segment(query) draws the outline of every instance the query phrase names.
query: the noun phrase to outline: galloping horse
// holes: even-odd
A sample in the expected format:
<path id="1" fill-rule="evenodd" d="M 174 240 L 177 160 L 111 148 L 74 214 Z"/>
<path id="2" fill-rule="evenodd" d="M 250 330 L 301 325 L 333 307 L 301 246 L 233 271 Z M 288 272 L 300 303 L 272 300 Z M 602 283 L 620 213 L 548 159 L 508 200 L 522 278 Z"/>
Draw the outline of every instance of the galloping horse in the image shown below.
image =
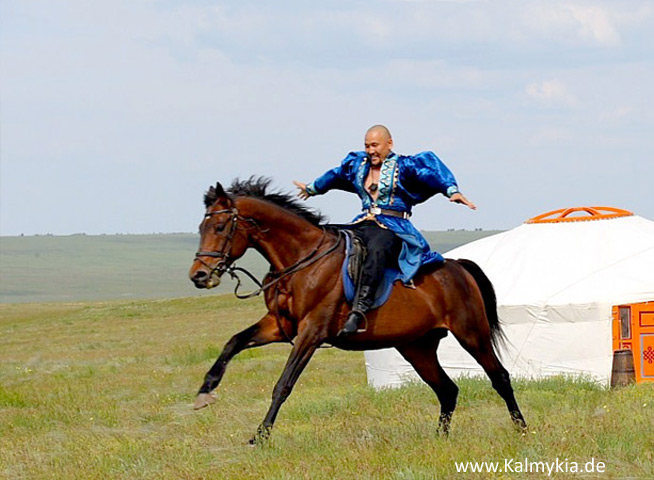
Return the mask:
<path id="1" fill-rule="evenodd" d="M 200 409 L 216 401 L 211 393 L 219 384 L 231 359 L 242 350 L 277 342 L 290 342 L 293 346 L 285 368 L 274 389 L 271 407 L 250 443 L 267 439 L 280 408 L 290 394 L 301 373 L 318 347 L 326 343 L 345 350 L 370 350 L 395 347 L 436 394 L 442 407 L 437 431 L 447 434 L 459 389 L 440 366 L 436 353 L 440 340 L 450 332 L 484 369 L 494 388 L 506 403 L 512 420 L 519 429 L 526 430 L 526 424 L 514 396 L 508 373 L 497 357 L 495 347 L 502 334 L 497 314 L 494 290 L 489 280 L 477 265 L 467 260 L 446 260 L 442 266 L 418 274 L 414 280 L 415 289 L 396 286 L 385 304 L 367 314 L 368 326 L 366 331 L 345 337 L 337 336 L 350 310 L 344 296 L 341 268 L 346 255 L 342 236 L 337 229 L 322 225 L 323 218 L 287 194 L 267 191 L 271 180 L 251 178 L 247 181 L 235 181 L 226 193 L 220 183 L 210 188 L 205 197 L 206 212 L 199 228 L 201 236 L 200 247 L 188 275 L 198 289 L 218 286 L 222 274 L 232 269 L 232 263 L 243 255 L 248 248 L 255 248 L 272 266 L 263 284 L 268 312 L 256 323 L 231 338 L 206 376 L 195 401 L 194 408 Z"/>

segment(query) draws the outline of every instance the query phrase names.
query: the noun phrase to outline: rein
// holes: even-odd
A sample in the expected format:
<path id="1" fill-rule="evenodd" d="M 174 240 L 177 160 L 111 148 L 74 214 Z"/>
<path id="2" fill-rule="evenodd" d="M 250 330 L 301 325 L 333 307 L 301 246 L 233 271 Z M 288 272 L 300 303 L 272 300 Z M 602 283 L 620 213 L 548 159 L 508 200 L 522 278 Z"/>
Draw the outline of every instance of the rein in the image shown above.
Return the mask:
<path id="1" fill-rule="evenodd" d="M 317 255 L 320 248 L 324 242 L 327 236 L 327 231 L 323 229 L 323 235 L 317 246 L 307 255 L 294 264 L 280 271 L 269 271 L 268 276 L 275 276 L 277 277 L 263 285 L 252 273 L 245 269 L 234 265 L 227 267 L 226 272 L 229 273 L 231 278 L 237 281 L 234 291 L 234 295 L 240 299 L 248 299 L 259 295 L 271 287 L 275 285 L 275 292 L 273 296 L 275 300 L 275 317 L 278 329 L 283 333 L 286 339 L 291 346 L 295 345 L 293 341 L 282 325 L 279 313 L 279 305 L 278 301 L 279 289 L 278 283 L 283 279 L 308 267 L 336 250 L 339 246 L 341 242 L 341 232 L 339 231 L 338 239 L 330 248 Z M 239 294 L 238 290 L 241 284 L 241 280 L 235 272 L 238 271 L 245 273 L 259 288 L 251 293 L 243 295 Z"/>
<path id="2" fill-rule="evenodd" d="M 281 324 L 278 301 L 279 287 L 278 282 L 306 268 L 335 251 L 341 244 L 342 233 L 339 229 L 337 241 L 326 250 L 318 254 L 328 235 L 327 229 L 323 228 L 323 235 L 318 243 L 311 252 L 290 266 L 278 271 L 271 270 L 267 275 L 275 278 L 265 283 L 261 282 L 250 272 L 244 268 L 228 264 L 231 243 L 236 232 L 239 219 L 258 225 L 255 220 L 240 216 L 237 207 L 216 211 L 205 214 L 205 218 L 218 214 L 232 213 L 230 229 L 221 252 L 205 251 L 198 251 L 195 258 L 211 270 L 210 276 L 217 272 L 221 274 L 226 272 L 237 281 L 233 294 L 239 299 L 248 299 L 259 295 L 275 285 L 275 315 L 278 328 L 284 335 L 289 343 L 294 347 L 294 343 Z M 258 287 L 255 291 L 245 294 L 239 294 L 239 289 L 242 281 L 236 272 L 241 272 L 248 276 Z M 199 257 L 203 256 L 222 259 L 213 269 Z"/>
<path id="3" fill-rule="evenodd" d="M 252 274 L 244 268 L 234 265 L 226 268 L 226 272 L 230 274 L 231 278 L 236 280 L 237 284 L 234 290 L 235 296 L 240 299 L 248 299 L 259 295 L 263 292 L 279 282 L 283 279 L 306 268 L 336 250 L 340 244 L 341 238 L 341 234 L 339 231 L 339 237 L 335 243 L 328 249 L 317 255 L 327 236 L 327 231 L 323 229 L 323 236 L 318 244 L 309 254 L 302 258 L 294 264 L 279 271 L 270 271 L 267 275 L 277 277 L 267 283 L 263 284 Z M 252 292 L 244 295 L 237 293 L 241 284 L 240 277 L 235 273 L 237 271 L 245 273 L 259 288 Z"/>

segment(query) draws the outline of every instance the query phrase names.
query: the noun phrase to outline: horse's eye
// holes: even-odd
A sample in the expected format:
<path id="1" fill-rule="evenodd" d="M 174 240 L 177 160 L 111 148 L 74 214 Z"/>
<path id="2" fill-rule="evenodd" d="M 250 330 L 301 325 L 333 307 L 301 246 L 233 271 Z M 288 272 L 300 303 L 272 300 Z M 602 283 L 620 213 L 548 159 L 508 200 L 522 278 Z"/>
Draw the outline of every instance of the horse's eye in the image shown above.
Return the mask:
<path id="1" fill-rule="evenodd" d="M 222 223 L 224 224 L 220 224 L 216 225 L 215 230 L 216 233 L 222 232 L 225 228 L 226 224 Z"/>

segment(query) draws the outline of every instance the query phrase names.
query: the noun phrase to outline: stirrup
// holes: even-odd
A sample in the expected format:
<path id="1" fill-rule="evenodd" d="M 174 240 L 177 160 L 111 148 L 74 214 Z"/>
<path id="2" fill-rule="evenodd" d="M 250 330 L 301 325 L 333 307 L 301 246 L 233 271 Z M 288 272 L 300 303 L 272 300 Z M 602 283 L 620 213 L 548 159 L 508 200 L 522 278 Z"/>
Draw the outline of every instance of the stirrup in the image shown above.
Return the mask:
<path id="1" fill-rule="evenodd" d="M 367 331 L 368 323 L 366 315 L 362 312 L 357 310 L 352 310 L 348 316 L 348 319 L 342 329 L 338 332 L 337 336 L 342 337 L 351 335 L 355 333 L 362 333 Z M 346 326 L 348 326 L 349 320 L 353 314 L 360 316 L 360 317 L 356 324 L 356 329 L 350 331 L 346 330 Z M 359 322 L 360 324 L 363 319 L 364 327 L 359 329 Z"/>

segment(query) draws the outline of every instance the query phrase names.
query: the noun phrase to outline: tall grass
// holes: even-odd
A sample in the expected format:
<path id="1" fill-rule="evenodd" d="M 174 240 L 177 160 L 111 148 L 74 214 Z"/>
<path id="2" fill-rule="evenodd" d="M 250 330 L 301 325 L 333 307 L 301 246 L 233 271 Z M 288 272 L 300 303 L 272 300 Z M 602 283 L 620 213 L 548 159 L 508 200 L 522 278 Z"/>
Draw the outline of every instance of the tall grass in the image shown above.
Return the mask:
<path id="1" fill-rule="evenodd" d="M 439 409 L 434 395 L 424 384 L 412 384 L 396 390 L 376 392 L 367 386 L 362 354 L 329 349 L 319 350 L 281 411 L 270 442 L 253 448 L 245 445 L 268 410 L 272 389 L 284 366 L 290 346 L 273 345 L 244 352 L 232 361 L 212 407 L 194 413 L 191 406 L 202 378 L 229 337 L 258 319 L 264 313 L 259 299 L 243 302 L 227 297 L 210 296 L 197 299 L 93 303 L 0 305 L 0 478 L 12 479 L 284 479 L 359 478 L 363 479 L 526 478 L 518 473 L 457 473 L 455 462 L 520 460 L 588 462 L 592 458 L 606 463 L 606 472 L 597 478 L 654 478 L 654 385 L 638 385 L 610 392 L 589 382 L 556 378 L 538 382 L 515 382 L 516 395 L 531 428 L 523 437 L 514 431 L 504 405 L 487 381 L 468 379 L 458 381 L 461 391 L 449 439 L 438 437 L 435 432 Z M 555 474 L 553 478 L 596 478 L 590 475 Z M 546 474 L 529 474 L 527 478 L 541 478 Z"/>

